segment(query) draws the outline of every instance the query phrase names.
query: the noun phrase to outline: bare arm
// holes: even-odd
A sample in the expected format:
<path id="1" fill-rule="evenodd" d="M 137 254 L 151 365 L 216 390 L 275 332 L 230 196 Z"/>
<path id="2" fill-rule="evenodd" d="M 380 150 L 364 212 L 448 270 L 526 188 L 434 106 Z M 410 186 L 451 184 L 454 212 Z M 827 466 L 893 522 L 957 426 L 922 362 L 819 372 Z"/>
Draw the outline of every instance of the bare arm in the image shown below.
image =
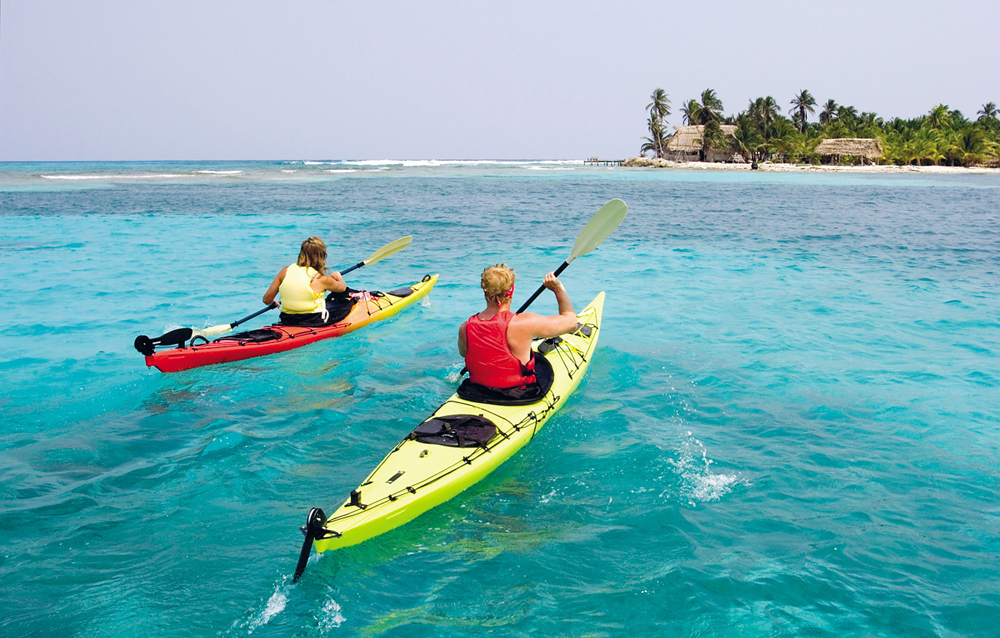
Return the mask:
<path id="1" fill-rule="evenodd" d="M 559 314 L 551 316 L 544 316 L 531 313 L 524 313 L 516 316 L 509 326 L 508 334 L 512 328 L 515 332 L 514 339 L 548 338 L 571 332 L 577 328 L 577 316 L 567 292 L 561 283 L 552 272 L 545 276 L 543 285 L 555 294 L 559 310 Z"/>
<path id="2" fill-rule="evenodd" d="M 334 271 L 327 275 L 323 275 L 316 278 L 313 283 L 314 287 L 317 283 L 321 286 L 319 290 L 325 290 L 333 292 L 344 292 L 346 289 L 346 285 L 341 275 L 338 271 Z"/>
<path id="3" fill-rule="evenodd" d="M 285 276 L 287 267 L 281 270 L 274 279 L 263 296 L 263 303 L 269 305 L 274 302 L 275 298 L 278 294 L 279 288 Z"/>
<path id="4" fill-rule="evenodd" d="M 557 299 L 559 316 L 572 319 L 572 326 L 559 334 L 562 334 L 576 328 L 577 319 L 577 315 L 567 292 L 562 284 L 556 277 L 554 273 L 548 273 L 543 281 L 543 285 L 548 289 L 553 291 Z"/>
<path id="5" fill-rule="evenodd" d="M 462 323 L 459 330 L 458 343 L 458 348 L 460 355 L 464 358 L 467 353 L 467 338 L 466 329 L 468 321 Z"/>

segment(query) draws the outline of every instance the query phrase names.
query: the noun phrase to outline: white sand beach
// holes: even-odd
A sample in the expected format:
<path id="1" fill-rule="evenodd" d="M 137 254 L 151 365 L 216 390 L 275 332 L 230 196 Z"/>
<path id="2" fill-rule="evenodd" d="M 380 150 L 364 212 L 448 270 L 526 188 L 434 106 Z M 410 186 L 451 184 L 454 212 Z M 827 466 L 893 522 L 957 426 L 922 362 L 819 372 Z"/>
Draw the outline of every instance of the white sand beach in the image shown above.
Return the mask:
<path id="1" fill-rule="evenodd" d="M 946 174 L 1000 174 L 1000 168 L 947 166 L 917 166 L 877 165 L 873 164 L 861 166 L 813 165 L 764 162 L 758 165 L 758 170 L 774 172 L 835 172 L 858 173 L 923 173 Z M 622 167 L 683 169 L 706 170 L 733 170 L 737 171 L 752 170 L 750 163 L 696 162 L 678 162 L 660 159 L 641 157 L 632 157 L 622 163 Z"/>

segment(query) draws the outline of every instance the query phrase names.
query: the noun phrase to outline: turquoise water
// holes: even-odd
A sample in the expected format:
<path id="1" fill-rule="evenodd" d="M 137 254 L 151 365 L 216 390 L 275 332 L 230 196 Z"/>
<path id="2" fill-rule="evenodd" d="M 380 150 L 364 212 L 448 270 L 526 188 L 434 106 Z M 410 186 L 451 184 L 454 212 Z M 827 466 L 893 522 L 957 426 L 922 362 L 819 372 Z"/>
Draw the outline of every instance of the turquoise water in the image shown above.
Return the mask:
<path id="1" fill-rule="evenodd" d="M 0 261 L 9 290 L 0 299 L 0 636 L 522 636 L 989 636 L 1000 622 L 1000 468 L 1000 177 L 649 171 L 585 167 L 579 163 L 264 162 L 249 163 L 0 164 Z M 478 485 L 409 524 L 359 546 L 313 558 L 300 584 L 291 583 L 306 513 L 314 505 L 333 510 L 392 446 L 449 395 L 458 383 L 457 325 L 479 306 L 478 272 L 501 259 L 519 270 L 518 302 L 568 255 L 575 235 L 594 211 L 615 196 L 631 205 L 625 223 L 597 251 L 575 262 L 562 277 L 578 309 L 602 289 L 609 293 L 599 350 L 581 387 L 529 446 Z M 344 267 L 403 234 L 415 236 L 407 251 L 349 276 L 351 286 L 384 289 L 440 272 L 441 280 L 426 302 L 360 332 L 280 355 L 166 375 L 146 368 L 131 344 L 137 334 L 228 322 L 258 309 L 265 286 L 311 233 L 327 239 L 331 264 Z M 549 294 L 533 310 L 555 311 Z"/>

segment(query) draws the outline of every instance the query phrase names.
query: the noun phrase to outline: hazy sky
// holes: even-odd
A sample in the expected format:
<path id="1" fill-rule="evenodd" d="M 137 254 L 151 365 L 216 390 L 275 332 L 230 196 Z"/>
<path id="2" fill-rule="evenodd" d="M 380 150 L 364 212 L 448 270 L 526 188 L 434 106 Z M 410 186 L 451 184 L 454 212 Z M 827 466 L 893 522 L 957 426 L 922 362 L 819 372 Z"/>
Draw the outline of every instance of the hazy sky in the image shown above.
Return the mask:
<path id="1" fill-rule="evenodd" d="M 716 89 L 728 115 L 744 109 L 751 98 L 772 94 L 785 109 L 795 92 L 807 88 L 820 104 L 830 99 L 887 117 L 915 117 L 941 102 L 972 117 L 986 101 L 1000 102 L 997 40 L 999 2 L 853 2 L 713 2 L 471 1 L 340 1 L 168 0 L 4 0 L 0 6 L 0 160 L 261 159 L 490 159 L 621 158 L 636 155 L 645 132 L 645 107 L 654 88 L 664 88 L 674 104 L 670 125 L 681 124 L 680 105 L 706 88 Z"/>

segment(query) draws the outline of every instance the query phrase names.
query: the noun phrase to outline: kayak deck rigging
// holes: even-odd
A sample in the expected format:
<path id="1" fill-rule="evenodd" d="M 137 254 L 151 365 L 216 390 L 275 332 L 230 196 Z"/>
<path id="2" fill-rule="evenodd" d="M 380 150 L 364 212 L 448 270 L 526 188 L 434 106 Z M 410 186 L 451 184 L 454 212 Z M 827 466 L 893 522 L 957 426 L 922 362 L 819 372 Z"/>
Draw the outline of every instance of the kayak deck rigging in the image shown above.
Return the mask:
<path id="1" fill-rule="evenodd" d="M 536 354 L 551 363 L 555 377 L 552 387 L 537 401 L 528 405 L 505 405 L 466 400 L 454 394 L 421 424 L 454 416 L 465 415 L 484 419 L 496 426 L 495 434 L 486 442 L 464 447 L 416 440 L 414 431 L 396 445 L 330 517 L 312 520 L 312 526 L 304 530 L 320 552 L 354 545 L 403 524 L 429 509 L 449 499 L 487 475 L 531 440 L 548 419 L 558 410 L 579 383 L 589 364 L 598 339 L 603 292 L 579 316 L 579 326 L 574 333 L 532 343 Z"/>
<path id="2" fill-rule="evenodd" d="M 342 321 L 322 326 L 290 326 L 282 324 L 274 324 L 258 330 L 266 330 L 279 333 L 279 339 L 292 339 L 318 335 L 322 335 L 324 330 L 334 328 L 347 328 L 358 321 L 346 321 Z M 362 291 L 366 296 L 355 305 L 360 306 L 363 302 L 375 302 L 374 310 L 370 303 L 364 303 L 368 318 L 400 302 L 393 302 L 392 295 L 404 300 L 413 292 L 409 288 L 410 292 L 404 295 L 396 295 L 399 290 L 388 293 L 379 293 L 377 296 L 367 291 Z M 216 343 L 226 341 L 236 341 L 242 346 L 253 343 L 259 343 L 259 341 L 248 340 L 240 340 L 238 334 L 222 336 L 206 343 Z M 195 345 L 192 339 L 192 347 Z"/>
<path id="3" fill-rule="evenodd" d="M 297 326 L 274 324 L 251 332 L 269 331 L 277 334 L 277 338 L 271 337 L 260 340 L 249 338 L 237 339 L 240 335 L 231 335 L 202 343 L 195 343 L 194 339 L 190 344 L 155 352 L 145 356 L 146 366 L 157 368 L 163 372 L 174 372 L 207 365 L 236 361 L 286 351 L 324 339 L 340 336 L 363 327 L 373 322 L 388 318 L 426 296 L 437 282 L 439 275 L 427 275 L 422 280 L 400 289 L 385 293 L 371 293 L 366 291 L 344 319 L 336 323 L 324 326 Z"/>

